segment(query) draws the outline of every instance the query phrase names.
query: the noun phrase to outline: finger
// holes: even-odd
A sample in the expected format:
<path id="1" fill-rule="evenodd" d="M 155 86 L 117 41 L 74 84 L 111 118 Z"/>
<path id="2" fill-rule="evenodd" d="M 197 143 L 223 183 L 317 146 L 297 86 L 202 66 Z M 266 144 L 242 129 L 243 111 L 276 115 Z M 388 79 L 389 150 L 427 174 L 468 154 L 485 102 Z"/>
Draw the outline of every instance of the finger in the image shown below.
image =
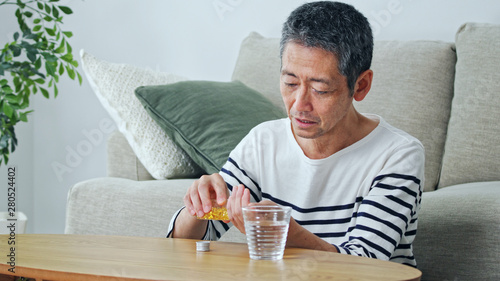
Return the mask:
<path id="1" fill-rule="evenodd" d="M 248 188 L 244 188 L 243 193 L 241 200 L 241 204 L 242 208 L 245 207 L 249 206 L 250 202 L 250 191 Z M 245 224 L 244 222 L 243 209 L 241 209 L 241 226 L 240 231 L 244 234 L 246 234 Z"/>
<path id="2" fill-rule="evenodd" d="M 194 216 L 196 213 L 194 209 L 194 207 L 192 203 L 188 192 L 184 197 L 183 199 L 186 209 L 190 215 Z"/>
<path id="3" fill-rule="evenodd" d="M 235 212 L 234 214 L 235 208 L 235 204 L 238 190 L 238 186 L 234 186 L 232 190 L 231 194 L 227 200 L 227 204 L 226 207 L 228 211 L 228 216 L 231 221 L 233 224 L 234 226 L 235 222 L 233 220 L 235 217 Z"/>
<path id="4" fill-rule="evenodd" d="M 228 216 L 230 212 L 230 217 L 234 217 L 234 213 L 236 209 L 237 196 L 239 186 L 234 186 L 232 190 L 231 194 L 227 200 L 227 204 L 226 208 L 228 209 Z"/>
<path id="5" fill-rule="evenodd" d="M 236 185 L 236 192 L 233 191 L 234 196 L 234 200 L 233 211 L 236 213 L 238 213 L 240 208 L 241 208 L 241 198 L 243 194 L 244 188 L 242 185 L 238 185 L 237 187 Z"/>
<path id="6" fill-rule="evenodd" d="M 203 212 L 202 217 L 204 213 L 208 213 L 211 209 L 212 208 L 211 197 L 210 193 L 213 188 L 213 185 L 210 176 L 205 175 L 200 178 L 199 183 L 197 190 L 198 193 L 201 201 L 201 205 L 199 209 L 197 209 L 197 213 Z"/>
<path id="7" fill-rule="evenodd" d="M 250 190 L 247 188 L 245 188 L 244 191 L 242 198 L 242 207 L 245 207 L 249 205 L 250 203 Z"/>
<path id="8" fill-rule="evenodd" d="M 226 207 L 228 213 L 228 217 L 230 221 L 232 217 L 232 202 L 234 197 L 231 194 L 227 200 Z M 234 189 L 233 190 L 234 192 Z"/>
<path id="9" fill-rule="evenodd" d="M 198 188 L 196 187 L 191 189 L 189 194 L 190 198 L 193 208 L 194 213 L 199 217 L 202 217 L 204 214 L 203 209 L 202 202 L 199 196 Z"/>
<path id="10" fill-rule="evenodd" d="M 242 205 L 242 197 L 244 192 L 246 188 L 242 185 L 238 185 L 236 195 L 235 193 L 235 198 L 233 208 L 233 221 L 238 225 L 238 229 L 242 230 L 243 225 L 243 221 L 242 210 L 241 211 Z"/>
<path id="11" fill-rule="evenodd" d="M 193 192 L 198 189 L 199 180 L 195 180 L 188 189 L 183 199 L 185 205 L 189 213 L 194 216 L 200 203 L 197 192 Z"/>
<path id="12" fill-rule="evenodd" d="M 228 198 L 229 191 L 225 182 L 223 178 L 220 174 L 216 173 L 211 175 L 212 184 L 213 186 L 213 190 L 215 191 L 217 202 L 220 206 L 225 204 Z"/>

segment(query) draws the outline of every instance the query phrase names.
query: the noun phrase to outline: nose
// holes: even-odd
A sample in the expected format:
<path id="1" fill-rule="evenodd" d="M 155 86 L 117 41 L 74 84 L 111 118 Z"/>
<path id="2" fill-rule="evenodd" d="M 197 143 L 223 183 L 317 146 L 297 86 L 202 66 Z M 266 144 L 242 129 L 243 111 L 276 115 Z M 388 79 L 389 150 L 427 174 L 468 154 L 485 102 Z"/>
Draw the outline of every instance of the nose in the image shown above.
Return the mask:
<path id="1" fill-rule="evenodd" d="M 296 92 L 296 98 L 295 96 L 294 106 L 295 110 L 300 112 L 303 111 L 312 111 L 311 97 L 307 87 L 303 86 L 301 86 Z"/>

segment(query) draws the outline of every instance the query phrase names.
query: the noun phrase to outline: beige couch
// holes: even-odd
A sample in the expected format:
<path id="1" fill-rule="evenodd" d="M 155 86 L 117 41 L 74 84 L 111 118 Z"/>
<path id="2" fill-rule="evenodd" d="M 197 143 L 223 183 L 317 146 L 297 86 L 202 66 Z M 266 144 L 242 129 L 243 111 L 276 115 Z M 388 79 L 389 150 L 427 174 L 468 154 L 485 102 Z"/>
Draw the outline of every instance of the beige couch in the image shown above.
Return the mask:
<path id="1" fill-rule="evenodd" d="M 374 82 L 372 90 L 365 101 L 355 104 L 359 111 L 380 114 L 389 122 L 419 138 L 426 148 L 425 191 L 423 195 L 417 238 L 414 244 L 414 252 L 424 280 L 500 280 L 500 101 L 498 94 L 500 87 L 500 26 L 468 23 L 459 28 L 455 42 L 421 41 L 381 41 L 375 43 L 373 64 Z M 133 129 L 133 123 L 116 117 L 121 113 L 110 97 L 107 101 L 104 92 L 117 90 L 107 84 L 120 84 L 116 75 L 122 75 L 129 68 L 83 57 L 85 71 L 96 92 L 117 122 L 121 131 L 111 135 L 108 142 L 108 177 L 93 179 L 76 184 L 69 192 L 67 206 L 66 233 L 165 237 L 171 215 L 181 206 L 184 192 L 201 170 L 180 152 L 170 159 L 160 159 L 160 165 L 153 166 L 153 158 L 163 154 L 155 149 L 173 145 L 165 141 L 155 144 L 140 145 L 151 140 L 153 133 L 139 133 Z M 279 72 L 278 39 L 268 38 L 252 33 L 243 41 L 232 79 L 239 80 L 262 93 L 278 106 L 282 106 L 279 94 Z M 177 162 L 172 169 L 185 168 L 178 173 L 158 173 L 158 166 L 168 166 L 173 162 Z M 235 231 L 224 236 L 224 240 L 244 242 L 244 237 Z M 135 130 L 145 130 L 146 124 L 139 125 Z M 186 179 L 161 179 L 180 176 Z M 128 88 L 138 86 L 131 83 Z M 128 109 L 123 112 L 141 109 Z"/>

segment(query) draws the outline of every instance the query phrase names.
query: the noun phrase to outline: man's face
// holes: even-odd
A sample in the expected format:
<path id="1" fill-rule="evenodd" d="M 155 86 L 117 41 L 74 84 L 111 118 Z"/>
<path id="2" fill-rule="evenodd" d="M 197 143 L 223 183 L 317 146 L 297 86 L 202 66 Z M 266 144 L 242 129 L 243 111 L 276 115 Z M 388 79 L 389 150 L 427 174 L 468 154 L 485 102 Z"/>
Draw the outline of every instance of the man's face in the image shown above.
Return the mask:
<path id="1" fill-rule="evenodd" d="M 281 92 L 292 126 L 293 131 L 296 137 L 329 141 L 335 133 L 341 132 L 346 125 L 345 116 L 352 106 L 352 98 L 348 89 L 346 77 L 338 73 L 338 61 L 335 55 L 322 49 L 306 47 L 295 43 L 288 43 L 283 51 L 280 87 Z"/>

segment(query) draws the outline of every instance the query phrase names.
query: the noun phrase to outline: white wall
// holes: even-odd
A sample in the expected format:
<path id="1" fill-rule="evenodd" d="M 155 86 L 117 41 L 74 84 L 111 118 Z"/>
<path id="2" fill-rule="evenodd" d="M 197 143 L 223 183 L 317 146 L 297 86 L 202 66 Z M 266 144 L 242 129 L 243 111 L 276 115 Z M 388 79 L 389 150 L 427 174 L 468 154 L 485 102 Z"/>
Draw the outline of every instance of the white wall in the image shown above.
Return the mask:
<path id="1" fill-rule="evenodd" d="M 82 48 L 99 58 L 113 62 L 131 64 L 186 76 L 195 79 L 229 81 L 241 41 L 250 31 L 256 31 L 266 36 L 279 37 L 282 22 L 290 12 L 304 1 L 300 0 L 141 0 L 73 0 L 62 2 L 74 9 L 74 14 L 66 18 L 64 27 L 75 34 L 71 41 L 75 54 Z M 29 217 L 28 232 L 43 233 L 60 233 L 64 232 L 66 198 L 69 188 L 77 182 L 92 178 L 105 176 L 105 130 L 101 129 L 99 124 L 110 119 L 85 80 L 82 86 L 68 79 L 63 79 L 59 87 L 59 98 L 47 100 L 40 96 L 36 96 L 31 121 L 20 129 L 20 150 L 10 162 L 20 170 L 19 179 L 23 184 L 19 200 L 23 210 Z M 409 0 L 379 0 L 373 1 L 347 0 L 367 16 L 374 26 L 375 40 L 412 40 L 416 39 L 454 41 L 455 32 L 462 23 L 470 21 L 500 23 L 500 1 L 474 0 L 453 1 Z M 14 20 L 12 12 L 6 12 L 3 6 L 0 10 L 1 34 L 9 33 L 9 23 Z M 6 177 L 2 166 L 0 180 L 3 188 L 6 182 Z M 65 173 L 55 169 L 52 165 L 67 166 Z M 5 192 L 0 190 L 0 200 L 5 203 Z M 0 45 L 4 44 L 4 37 L 0 36 Z M 96 139 L 89 139 L 91 133 Z M 97 138 L 102 133 L 103 139 Z M 78 151 L 85 151 L 84 156 Z"/>

